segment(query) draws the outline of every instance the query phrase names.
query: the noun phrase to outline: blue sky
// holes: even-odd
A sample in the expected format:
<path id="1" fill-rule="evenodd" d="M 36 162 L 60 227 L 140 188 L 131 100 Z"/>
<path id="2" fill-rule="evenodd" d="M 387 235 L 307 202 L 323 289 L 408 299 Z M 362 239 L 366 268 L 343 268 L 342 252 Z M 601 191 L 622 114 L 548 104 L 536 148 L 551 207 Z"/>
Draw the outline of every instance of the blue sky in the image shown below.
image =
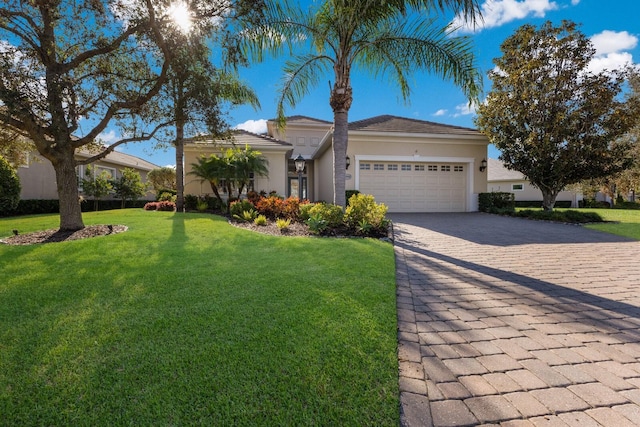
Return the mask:
<path id="1" fill-rule="evenodd" d="M 592 39 L 598 53 L 592 65 L 594 70 L 619 68 L 623 63 L 640 63 L 640 0 L 482 0 L 484 26 L 469 34 L 473 38 L 478 65 L 483 75 L 493 68 L 493 59 L 500 56 L 500 44 L 525 22 L 538 26 L 548 20 L 556 24 L 566 19 L 582 24 L 579 30 Z M 349 116 L 350 121 L 386 114 L 474 128 L 474 113 L 467 108 L 467 102 L 459 89 L 450 83 L 428 74 L 413 74 L 412 93 L 409 105 L 402 101 L 398 88 L 392 82 L 381 79 L 375 80 L 367 74 L 356 69 L 352 73 L 354 100 Z M 240 72 L 241 78 L 255 89 L 260 99 L 261 109 L 256 111 L 248 107 L 239 107 L 229 112 L 230 121 L 232 125 L 256 132 L 266 130 L 264 120 L 274 118 L 278 84 L 282 75 L 282 64 L 286 57 L 254 65 Z M 288 110 L 286 115 L 303 115 L 331 121 L 332 113 L 328 103 L 329 87 L 326 83 L 321 85 L 292 110 Z M 138 143 L 125 146 L 120 150 L 146 159 L 161 166 L 175 164 L 175 155 L 173 151 L 151 150 L 151 143 Z M 102 136 L 107 142 L 118 137 L 117 129 L 112 128 Z M 490 145 L 489 157 L 496 158 L 500 153 Z M 485 78 L 485 93 L 490 90 L 490 81 Z M 455 17 L 449 16 L 442 20 L 444 24 Z M 326 75 L 326 82 L 332 79 L 332 75 Z"/>

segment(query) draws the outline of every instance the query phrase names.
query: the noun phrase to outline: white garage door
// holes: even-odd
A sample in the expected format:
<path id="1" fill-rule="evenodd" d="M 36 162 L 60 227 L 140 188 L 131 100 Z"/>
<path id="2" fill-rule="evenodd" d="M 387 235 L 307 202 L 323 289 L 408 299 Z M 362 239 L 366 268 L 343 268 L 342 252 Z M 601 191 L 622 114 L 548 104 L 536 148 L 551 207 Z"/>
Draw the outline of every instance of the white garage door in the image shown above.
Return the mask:
<path id="1" fill-rule="evenodd" d="M 449 163 L 405 163 L 401 162 L 361 161 L 359 165 L 359 190 L 363 193 L 373 195 L 377 202 L 385 203 L 389 208 L 389 212 L 462 212 L 466 210 L 466 188 L 467 164 Z"/>

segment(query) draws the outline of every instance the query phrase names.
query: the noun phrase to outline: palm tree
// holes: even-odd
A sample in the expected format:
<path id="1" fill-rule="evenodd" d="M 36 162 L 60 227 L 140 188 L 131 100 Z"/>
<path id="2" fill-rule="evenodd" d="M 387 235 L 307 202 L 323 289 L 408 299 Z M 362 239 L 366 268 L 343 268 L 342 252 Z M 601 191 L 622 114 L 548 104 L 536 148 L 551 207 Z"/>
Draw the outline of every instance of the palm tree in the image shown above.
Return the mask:
<path id="1" fill-rule="evenodd" d="M 244 189 L 249 187 L 252 176 L 268 176 L 268 160 L 258 151 L 247 146 L 243 149 L 238 148 L 232 149 L 232 162 L 234 173 L 234 184 L 240 197 Z"/>
<path id="2" fill-rule="evenodd" d="M 201 156 L 197 159 L 197 163 L 192 164 L 192 169 L 190 174 L 200 178 L 201 182 L 209 182 L 213 192 L 220 202 L 224 203 L 220 194 L 220 187 L 222 184 L 230 198 L 235 188 L 239 199 L 244 189 L 249 185 L 252 176 L 268 176 L 268 160 L 259 152 L 247 146 L 243 149 L 237 147 L 226 149 L 220 155 Z"/>
<path id="3" fill-rule="evenodd" d="M 230 173 L 228 164 L 223 157 L 222 157 L 213 154 L 208 157 L 203 155 L 197 158 L 197 163 L 191 164 L 192 170 L 188 173 L 199 178 L 201 182 L 208 182 L 210 185 L 214 194 L 219 201 L 224 204 L 218 188 L 221 181 L 225 179 Z"/>
<path id="4" fill-rule="evenodd" d="M 458 85 L 470 101 L 477 101 L 481 90 L 481 76 L 476 67 L 470 38 L 463 36 L 454 36 L 452 26 L 439 27 L 431 13 L 452 10 L 474 24 L 479 17 L 479 7 L 476 0 L 414 0 L 410 1 L 350 0 L 325 0 L 317 9 L 301 10 L 299 6 L 281 2 L 272 2 L 268 6 L 263 24 L 247 30 L 245 50 L 260 61 L 264 51 L 280 54 L 285 46 L 292 50 L 298 43 L 309 49 L 309 53 L 295 54 L 285 63 L 281 92 L 277 106 L 278 122 L 284 127 L 285 106 L 294 107 L 298 101 L 320 82 L 322 76 L 333 70 L 334 83 L 330 88 L 329 103 L 334 114 L 333 155 L 334 203 L 344 207 L 346 203 L 345 189 L 346 157 L 348 138 L 348 113 L 352 103 L 351 71 L 357 67 L 376 75 L 390 75 L 398 85 L 405 101 L 409 98 L 410 92 L 408 77 L 414 71 L 429 71 Z"/>

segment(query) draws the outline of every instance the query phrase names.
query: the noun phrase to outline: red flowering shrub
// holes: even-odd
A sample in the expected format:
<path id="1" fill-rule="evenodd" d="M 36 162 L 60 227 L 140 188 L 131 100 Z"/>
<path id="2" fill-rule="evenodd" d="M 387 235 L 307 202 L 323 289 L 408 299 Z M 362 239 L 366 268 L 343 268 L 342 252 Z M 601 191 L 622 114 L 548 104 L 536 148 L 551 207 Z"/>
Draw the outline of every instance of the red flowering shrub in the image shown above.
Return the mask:
<path id="1" fill-rule="evenodd" d="M 174 211 L 176 209 L 176 205 L 174 202 L 168 201 L 159 201 L 155 202 L 149 202 L 144 205 L 144 210 L 170 211 Z"/>
<path id="2" fill-rule="evenodd" d="M 281 217 L 284 209 L 284 200 L 278 197 L 272 197 L 262 198 L 256 203 L 256 208 L 259 214 L 265 215 L 268 218 L 274 220 Z"/>

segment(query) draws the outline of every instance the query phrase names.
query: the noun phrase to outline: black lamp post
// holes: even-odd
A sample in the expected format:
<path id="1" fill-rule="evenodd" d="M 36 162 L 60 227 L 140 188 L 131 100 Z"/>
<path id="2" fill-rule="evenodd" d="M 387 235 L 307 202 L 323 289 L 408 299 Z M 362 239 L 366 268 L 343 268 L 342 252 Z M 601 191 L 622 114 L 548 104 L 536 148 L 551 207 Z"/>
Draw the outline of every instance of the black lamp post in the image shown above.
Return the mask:
<path id="1" fill-rule="evenodd" d="M 484 172 L 486 170 L 487 166 L 487 160 L 485 159 L 483 159 L 479 168 L 480 172 Z"/>
<path id="2" fill-rule="evenodd" d="M 305 166 L 305 161 L 303 157 L 299 154 L 295 159 L 294 162 L 296 171 L 298 174 L 298 196 L 300 200 L 303 200 L 302 176 Z"/>

